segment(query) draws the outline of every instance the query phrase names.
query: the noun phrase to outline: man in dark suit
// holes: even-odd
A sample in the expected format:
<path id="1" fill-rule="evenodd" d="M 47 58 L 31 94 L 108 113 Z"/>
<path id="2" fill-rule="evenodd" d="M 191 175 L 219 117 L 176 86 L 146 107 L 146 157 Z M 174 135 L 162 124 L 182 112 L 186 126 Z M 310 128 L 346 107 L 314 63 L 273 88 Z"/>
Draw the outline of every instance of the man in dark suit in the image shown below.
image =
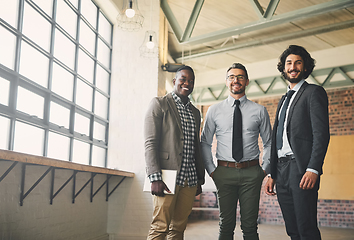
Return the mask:
<path id="1" fill-rule="evenodd" d="M 304 80 L 311 74 L 315 65 L 315 60 L 311 58 L 310 54 L 301 46 L 292 45 L 281 54 L 278 69 L 282 74 L 285 79 L 289 81 L 288 92 L 279 102 L 273 128 L 271 152 L 271 174 L 265 186 L 265 192 L 269 195 L 277 195 L 285 222 L 287 234 L 294 240 L 316 240 L 321 239 L 321 235 L 317 225 L 317 208 L 318 192 L 320 184 L 320 176 L 329 141 L 328 97 L 325 91 L 322 87 L 308 83 Z M 276 193 L 272 190 L 276 182 Z"/>
<path id="2" fill-rule="evenodd" d="M 177 70 L 175 78 L 173 80 L 174 87 L 172 92 L 162 97 L 155 97 L 151 102 L 145 118 L 145 151 L 146 171 L 151 183 L 151 192 L 153 196 L 153 218 L 147 240 L 165 239 L 166 234 L 168 239 L 182 239 L 189 215 L 192 210 L 195 196 L 200 194 L 202 190 L 201 186 L 204 182 L 205 168 L 201 157 L 200 146 L 200 127 L 201 119 L 199 110 L 192 105 L 188 97 L 193 92 L 195 77 L 193 69 L 188 66 L 183 66 Z M 164 191 L 171 192 L 162 180 L 161 169 L 171 170 L 177 170 L 176 188 L 174 194 L 169 194 L 165 195 Z"/>

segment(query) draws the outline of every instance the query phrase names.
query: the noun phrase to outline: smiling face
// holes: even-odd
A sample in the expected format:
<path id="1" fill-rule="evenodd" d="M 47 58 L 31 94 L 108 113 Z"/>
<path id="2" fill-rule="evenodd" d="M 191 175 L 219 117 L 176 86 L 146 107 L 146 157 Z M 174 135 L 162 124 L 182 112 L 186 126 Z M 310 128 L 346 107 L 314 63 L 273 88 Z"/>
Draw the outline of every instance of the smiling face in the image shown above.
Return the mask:
<path id="1" fill-rule="evenodd" d="M 230 69 L 227 74 L 226 85 L 229 88 L 231 95 L 239 95 L 235 98 L 237 99 L 241 98 L 245 93 L 246 86 L 249 84 L 249 78 L 248 80 L 245 73 L 242 69 L 232 68 L 234 69 Z"/>
<path id="2" fill-rule="evenodd" d="M 180 70 L 182 71 L 178 72 L 176 76 L 173 80 L 174 87 L 174 91 L 181 99 L 183 101 L 187 100 L 188 97 L 192 92 L 194 88 L 194 80 L 195 76 L 194 76 L 193 72 L 192 72 L 188 70 Z"/>
<path id="3" fill-rule="evenodd" d="M 289 54 L 285 61 L 285 63 L 283 75 L 290 83 L 297 83 L 301 81 L 304 77 L 304 74 L 306 70 L 304 67 L 304 62 L 300 55 Z"/>

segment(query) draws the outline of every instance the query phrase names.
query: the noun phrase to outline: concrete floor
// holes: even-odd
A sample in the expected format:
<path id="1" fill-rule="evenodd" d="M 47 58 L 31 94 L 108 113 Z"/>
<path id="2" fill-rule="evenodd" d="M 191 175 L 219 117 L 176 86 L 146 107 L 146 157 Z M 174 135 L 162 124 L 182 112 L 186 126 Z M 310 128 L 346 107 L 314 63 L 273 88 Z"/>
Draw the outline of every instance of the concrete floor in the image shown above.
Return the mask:
<path id="1" fill-rule="evenodd" d="M 187 226 L 185 233 L 185 240 L 216 240 L 218 237 L 218 230 L 219 228 L 218 221 L 209 220 L 202 220 L 200 221 L 190 221 Z M 260 224 L 259 227 L 258 232 L 261 240 L 287 240 L 291 239 L 286 235 L 285 226 L 281 225 L 276 225 Z M 321 227 L 320 229 L 322 237 L 322 240 L 354 240 L 354 229 L 336 228 L 325 227 Z M 238 222 L 235 231 L 235 240 L 243 240 L 241 230 Z"/>

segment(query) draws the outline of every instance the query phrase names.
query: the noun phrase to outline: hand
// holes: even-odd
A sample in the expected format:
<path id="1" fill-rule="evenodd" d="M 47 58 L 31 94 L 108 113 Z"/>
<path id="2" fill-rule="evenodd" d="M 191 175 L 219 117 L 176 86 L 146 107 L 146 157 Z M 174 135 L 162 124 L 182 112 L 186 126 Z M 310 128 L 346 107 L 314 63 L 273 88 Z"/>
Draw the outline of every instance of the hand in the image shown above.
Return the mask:
<path id="1" fill-rule="evenodd" d="M 200 184 L 197 184 L 197 189 L 195 197 L 196 196 L 197 196 L 202 193 L 202 188 Z"/>
<path id="2" fill-rule="evenodd" d="M 299 186 L 300 188 L 305 190 L 312 189 L 314 186 L 317 180 L 318 176 L 317 174 L 309 171 L 306 171 L 301 180 Z"/>
<path id="3" fill-rule="evenodd" d="M 268 195 L 272 196 L 276 195 L 275 191 L 274 190 L 275 180 L 270 177 L 268 177 L 268 179 L 264 187 L 265 193 Z"/>
<path id="4" fill-rule="evenodd" d="M 155 181 L 151 183 L 151 194 L 154 195 L 163 197 L 165 195 L 164 191 L 165 189 L 168 193 L 172 193 L 171 192 L 168 188 L 163 181 Z"/>

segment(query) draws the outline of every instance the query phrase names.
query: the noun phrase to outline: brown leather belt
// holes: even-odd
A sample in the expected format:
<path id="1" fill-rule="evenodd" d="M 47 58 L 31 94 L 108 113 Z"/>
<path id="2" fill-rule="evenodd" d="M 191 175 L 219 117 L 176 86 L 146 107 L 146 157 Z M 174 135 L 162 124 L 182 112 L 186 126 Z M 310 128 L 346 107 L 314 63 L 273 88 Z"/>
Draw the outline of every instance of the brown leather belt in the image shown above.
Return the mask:
<path id="1" fill-rule="evenodd" d="M 223 166 L 235 168 L 240 169 L 249 167 L 259 165 L 259 160 L 257 159 L 252 160 L 243 162 L 236 163 L 238 162 L 232 162 L 228 161 L 218 160 L 218 166 Z"/>

